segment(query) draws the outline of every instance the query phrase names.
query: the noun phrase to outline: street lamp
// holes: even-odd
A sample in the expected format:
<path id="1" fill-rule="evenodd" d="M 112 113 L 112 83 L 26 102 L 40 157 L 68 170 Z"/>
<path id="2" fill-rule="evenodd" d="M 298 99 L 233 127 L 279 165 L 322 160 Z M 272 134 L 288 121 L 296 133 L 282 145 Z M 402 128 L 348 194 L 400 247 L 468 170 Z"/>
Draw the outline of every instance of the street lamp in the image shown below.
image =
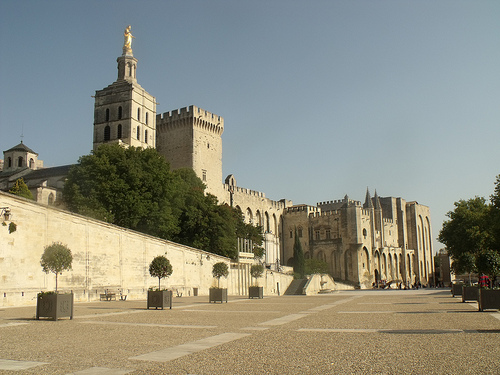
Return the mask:
<path id="1" fill-rule="evenodd" d="M 11 216 L 11 212 L 9 207 L 0 207 L 1 213 L 0 211 L 0 215 L 3 215 L 4 221 L 9 221 L 9 220 Z"/>

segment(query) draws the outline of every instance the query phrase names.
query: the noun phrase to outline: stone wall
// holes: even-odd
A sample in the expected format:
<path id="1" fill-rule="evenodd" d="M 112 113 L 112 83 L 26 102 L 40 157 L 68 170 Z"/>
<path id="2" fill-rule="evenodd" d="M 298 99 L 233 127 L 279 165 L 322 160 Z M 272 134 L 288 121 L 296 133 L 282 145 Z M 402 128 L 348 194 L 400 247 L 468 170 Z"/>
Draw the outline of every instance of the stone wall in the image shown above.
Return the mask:
<path id="1" fill-rule="evenodd" d="M 8 194 L 0 192 L 0 207 L 9 207 L 12 214 L 11 220 L 17 224 L 17 230 L 9 235 L 8 226 L 0 226 L 0 306 L 34 305 L 36 294 L 40 291 L 54 290 L 55 286 L 55 274 L 45 274 L 40 265 L 40 259 L 45 247 L 54 242 L 62 242 L 72 250 L 73 258 L 72 270 L 63 272 L 59 277 L 59 290 L 75 292 L 75 301 L 95 301 L 106 289 L 127 295 L 127 299 L 145 299 L 147 288 L 158 286 L 158 279 L 149 276 L 149 264 L 156 255 L 166 255 L 173 267 L 173 272 L 169 279 L 162 279 L 162 287 L 167 287 L 186 296 L 193 295 L 196 288 L 199 295 L 208 295 L 208 289 L 216 284 L 211 272 L 213 264 L 222 261 L 230 265 L 229 259 L 199 250 L 77 215 Z M 241 294 L 233 281 L 250 276 L 236 276 L 234 272 L 247 272 L 231 266 L 231 273 L 229 277 L 221 280 L 221 286 L 228 287 L 230 294 Z M 279 276 L 285 290 L 291 280 L 290 276 L 275 273 Z M 273 294 L 273 288 L 265 289 L 265 294 Z"/>

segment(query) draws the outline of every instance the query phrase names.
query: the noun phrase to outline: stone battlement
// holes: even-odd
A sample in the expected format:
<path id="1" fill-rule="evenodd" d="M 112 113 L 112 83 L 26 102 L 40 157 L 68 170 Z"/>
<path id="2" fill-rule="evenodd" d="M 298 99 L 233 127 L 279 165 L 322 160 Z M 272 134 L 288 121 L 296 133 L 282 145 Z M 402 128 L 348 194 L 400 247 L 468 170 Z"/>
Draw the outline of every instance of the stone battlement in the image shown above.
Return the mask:
<path id="1" fill-rule="evenodd" d="M 285 212 L 286 214 L 301 213 L 307 213 L 308 215 L 313 212 L 321 212 L 321 209 L 317 207 L 313 206 L 303 205 L 298 205 L 296 206 L 288 207 Z"/>
<path id="2" fill-rule="evenodd" d="M 207 111 L 193 105 L 189 106 L 190 107 L 185 107 L 160 114 L 157 114 L 157 123 L 164 123 L 177 120 L 195 118 L 223 127 L 224 125 L 224 119 L 220 116 Z"/>
<path id="3" fill-rule="evenodd" d="M 341 215 L 341 211 L 339 210 L 329 210 L 331 211 L 326 211 L 314 212 L 310 213 L 309 216 L 311 218 L 315 218 L 329 216 L 337 216 Z"/>

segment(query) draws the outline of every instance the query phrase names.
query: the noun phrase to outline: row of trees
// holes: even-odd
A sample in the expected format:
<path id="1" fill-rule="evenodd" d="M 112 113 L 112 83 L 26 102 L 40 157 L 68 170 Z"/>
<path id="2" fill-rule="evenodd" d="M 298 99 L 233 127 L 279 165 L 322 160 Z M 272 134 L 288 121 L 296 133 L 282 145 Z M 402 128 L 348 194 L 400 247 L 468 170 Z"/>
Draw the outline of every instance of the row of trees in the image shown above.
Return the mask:
<path id="1" fill-rule="evenodd" d="M 70 171 L 64 188 L 63 197 L 65 205 L 70 211 L 101 220 L 120 226 L 231 258 L 237 257 L 237 238 L 251 239 L 258 247 L 263 241 L 262 228 L 244 223 L 242 212 L 225 204 L 219 205 L 215 196 L 205 193 L 205 186 L 192 169 L 182 169 L 171 171 L 168 162 L 153 148 L 144 149 L 132 147 L 124 148 L 117 144 L 103 145 L 92 154 L 81 157 L 78 162 Z"/>
<path id="2" fill-rule="evenodd" d="M 456 274 L 473 273 L 487 274 L 494 284 L 496 276 L 500 275 L 500 175 L 497 175 L 494 192 L 490 197 L 490 203 L 483 197 L 475 197 L 471 199 L 454 202 L 455 209 L 447 213 L 448 220 L 444 222 L 438 237 L 439 241 L 446 245 L 447 251 L 452 260 L 452 269 Z"/>

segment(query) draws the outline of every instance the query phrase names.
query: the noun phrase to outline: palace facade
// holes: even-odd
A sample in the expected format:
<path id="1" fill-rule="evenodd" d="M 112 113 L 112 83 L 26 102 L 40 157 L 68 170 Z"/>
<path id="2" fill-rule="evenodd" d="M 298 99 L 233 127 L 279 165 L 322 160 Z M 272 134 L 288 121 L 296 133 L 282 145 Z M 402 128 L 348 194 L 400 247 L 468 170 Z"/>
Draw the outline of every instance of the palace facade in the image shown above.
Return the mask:
<path id="1" fill-rule="evenodd" d="M 224 118 L 194 105 L 164 113 L 156 114 L 156 98 L 139 85 L 136 78 L 138 60 L 134 57 L 130 45 L 117 60 L 118 75 L 116 81 L 95 93 L 93 144 L 94 150 L 102 144 L 113 142 L 126 146 L 153 147 L 168 160 L 172 169 L 187 167 L 193 169 L 206 186 L 206 191 L 216 196 L 219 201 L 240 209 L 248 223 L 261 225 L 264 231 L 265 265 L 272 270 L 280 270 L 282 265 L 293 265 L 293 248 L 295 232 L 299 237 L 306 258 L 320 259 L 328 263 L 332 276 L 358 287 L 365 288 L 382 281 L 407 284 L 432 284 L 434 272 L 431 229 L 429 208 L 414 201 L 408 202 L 402 198 L 371 196 L 368 191 L 364 203 L 345 197 L 339 200 L 319 203 L 315 206 L 295 205 L 289 199 L 273 200 L 266 197 L 264 193 L 238 186 L 234 174 L 222 179 L 222 135 L 224 131 Z M 0 174 L 0 190 L 8 191 L 18 178 L 23 177 L 38 202 L 51 205 L 60 200 L 65 178 L 71 165 L 45 169 L 37 153 L 22 143 L 4 152 L 3 168 Z M 252 244 L 242 240 L 239 244 L 239 263 L 253 263 Z"/>

